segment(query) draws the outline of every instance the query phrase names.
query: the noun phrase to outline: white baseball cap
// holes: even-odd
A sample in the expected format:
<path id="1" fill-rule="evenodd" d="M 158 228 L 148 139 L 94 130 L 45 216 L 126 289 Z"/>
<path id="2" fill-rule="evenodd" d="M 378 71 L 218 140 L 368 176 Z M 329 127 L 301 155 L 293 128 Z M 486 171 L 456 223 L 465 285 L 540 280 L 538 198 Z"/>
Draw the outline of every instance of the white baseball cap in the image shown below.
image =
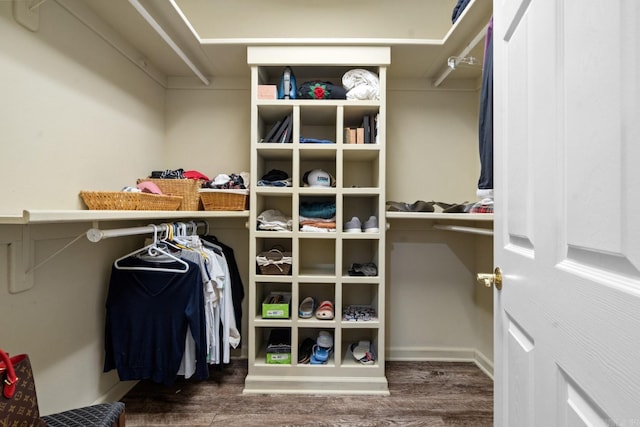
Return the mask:
<path id="1" fill-rule="evenodd" d="M 303 182 L 310 187 L 330 187 L 335 185 L 335 179 L 327 172 L 321 169 L 313 169 L 313 170 L 306 172 L 303 177 Z"/>

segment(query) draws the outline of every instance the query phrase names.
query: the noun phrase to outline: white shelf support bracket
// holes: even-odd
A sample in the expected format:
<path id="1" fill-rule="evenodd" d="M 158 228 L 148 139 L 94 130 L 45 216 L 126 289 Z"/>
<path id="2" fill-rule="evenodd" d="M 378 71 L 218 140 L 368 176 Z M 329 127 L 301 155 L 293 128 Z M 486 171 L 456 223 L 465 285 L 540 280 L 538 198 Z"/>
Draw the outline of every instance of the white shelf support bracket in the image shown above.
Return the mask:
<path id="1" fill-rule="evenodd" d="M 22 227 L 22 240 L 11 242 L 8 246 L 8 264 L 9 270 L 8 278 L 9 292 L 13 294 L 22 292 L 31 289 L 34 285 L 33 271 L 29 272 L 28 267 L 33 264 L 34 256 L 34 249 L 30 237 L 30 226 L 26 225 Z"/>
<path id="2" fill-rule="evenodd" d="M 33 32 L 36 32 L 39 28 L 39 8 L 46 0 L 13 0 L 13 12 L 14 18 L 19 24 Z"/>
<path id="3" fill-rule="evenodd" d="M 31 238 L 30 226 L 25 224 L 22 228 L 22 240 L 11 242 L 8 246 L 8 257 L 9 273 L 8 278 L 9 286 L 9 292 L 14 294 L 29 290 L 34 287 L 34 272 L 43 265 L 48 262 L 80 239 L 85 236 L 84 232 L 44 259 L 35 265 L 35 247 L 34 242 Z"/>

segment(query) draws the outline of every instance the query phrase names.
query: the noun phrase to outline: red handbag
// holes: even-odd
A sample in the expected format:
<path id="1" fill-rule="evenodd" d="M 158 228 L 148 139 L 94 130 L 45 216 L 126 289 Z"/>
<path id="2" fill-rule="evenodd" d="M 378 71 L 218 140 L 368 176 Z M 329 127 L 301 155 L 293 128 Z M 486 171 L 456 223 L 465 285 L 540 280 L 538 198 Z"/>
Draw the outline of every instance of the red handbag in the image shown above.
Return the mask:
<path id="1" fill-rule="evenodd" d="M 45 421 L 40 418 L 34 379 L 32 369 L 28 355 L 22 354 L 9 358 L 6 352 L 0 349 L 0 379 L 2 387 L 2 392 L 0 395 L 0 426 L 25 426 L 41 427 L 46 426 Z"/>

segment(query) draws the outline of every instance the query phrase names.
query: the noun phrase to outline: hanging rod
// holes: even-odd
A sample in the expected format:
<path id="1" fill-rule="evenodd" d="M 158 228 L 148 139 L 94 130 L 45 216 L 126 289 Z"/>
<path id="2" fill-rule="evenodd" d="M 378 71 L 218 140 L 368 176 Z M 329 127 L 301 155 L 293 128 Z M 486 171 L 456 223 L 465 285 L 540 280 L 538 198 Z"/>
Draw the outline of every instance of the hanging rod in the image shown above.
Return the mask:
<path id="1" fill-rule="evenodd" d="M 469 53 L 486 37 L 487 30 L 489 24 L 487 23 L 483 28 L 463 50 L 457 56 L 448 58 L 447 68 L 445 70 L 438 79 L 434 81 L 433 86 L 438 88 L 442 83 L 455 68 L 457 66 L 461 59 L 466 58 Z M 455 58 L 452 65 L 450 61 L 451 58 Z"/>
<path id="2" fill-rule="evenodd" d="M 117 237 L 153 233 L 157 231 L 160 232 L 167 232 L 169 224 L 165 223 L 145 226 L 139 227 L 135 227 L 115 229 L 103 230 L 94 228 L 90 229 L 85 233 L 88 240 L 95 243 L 103 239 Z M 191 221 L 184 224 L 195 224 L 196 228 L 205 227 L 205 234 L 208 234 L 208 223 L 205 221 Z"/>
<path id="3" fill-rule="evenodd" d="M 141 4 L 138 0 L 129 0 L 129 2 L 147 22 L 170 47 L 203 83 L 208 86 L 210 82 L 189 58 L 184 52 L 165 31 L 161 26 L 149 13 Z"/>
<path id="4" fill-rule="evenodd" d="M 463 57 L 462 58 L 458 57 L 452 57 L 449 57 L 447 63 L 449 67 L 453 70 L 455 70 L 459 64 L 474 65 L 478 64 L 478 60 L 474 57 L 473 56 Z"/>
<path id="5" fill-rule="evenodd" d="M 484 228 L 447 225 L 436 224 L 432 227 L 441 230 L 461 232 L 473 234 L 485 235 L 489 236 L 493 236 L 493 230 Z"/>

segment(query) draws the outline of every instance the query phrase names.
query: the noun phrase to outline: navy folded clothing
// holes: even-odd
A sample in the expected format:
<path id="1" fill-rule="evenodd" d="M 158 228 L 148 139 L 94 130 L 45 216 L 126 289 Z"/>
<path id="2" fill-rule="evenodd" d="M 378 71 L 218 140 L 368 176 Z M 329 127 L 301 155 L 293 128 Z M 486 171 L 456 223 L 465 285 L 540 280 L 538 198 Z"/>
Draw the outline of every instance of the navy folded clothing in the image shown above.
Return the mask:
<path id="1" fill-rule="evenodd" d="M 261 178 L 262 180 L 267 181 L 278 181 L 285 180 L 289 178 L 289 176 L 285 171 L 274 169 L 272 169 Z"/>
<path id="2" fill-rule="evenodd" d="M 299 213 L 300 215 L 309 218 L 317 218 L 326 219 L 333 218 L 336 214 L 336 206 L 335 202 L 303 202 L 300 204 Z"/>

